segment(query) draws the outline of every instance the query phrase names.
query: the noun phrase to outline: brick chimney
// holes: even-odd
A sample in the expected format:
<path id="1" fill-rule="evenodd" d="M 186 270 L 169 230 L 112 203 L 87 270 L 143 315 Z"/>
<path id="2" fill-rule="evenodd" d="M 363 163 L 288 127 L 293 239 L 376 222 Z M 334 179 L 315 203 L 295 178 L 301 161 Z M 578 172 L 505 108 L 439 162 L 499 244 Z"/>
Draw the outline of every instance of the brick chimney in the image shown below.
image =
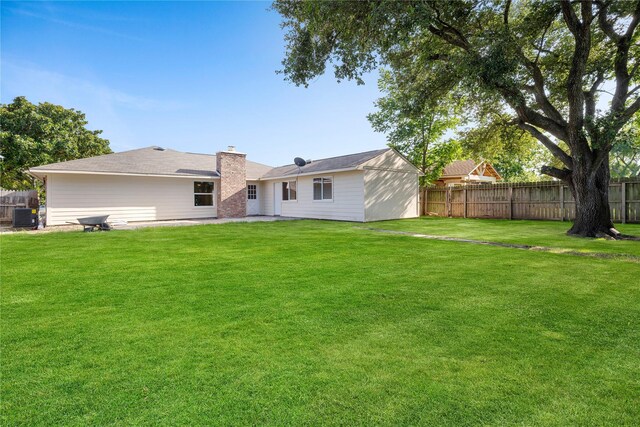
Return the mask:
<path id="1" fill-rule="evenodd" d="M 227 150 L 216 153 L 216 167 L 221 177 L 219 187 L 217 190 L 217 214 L 218 218 L 240 218 L 246 216 L 246 154 L 237 152 L 234 146 L 229 146 Z"/>

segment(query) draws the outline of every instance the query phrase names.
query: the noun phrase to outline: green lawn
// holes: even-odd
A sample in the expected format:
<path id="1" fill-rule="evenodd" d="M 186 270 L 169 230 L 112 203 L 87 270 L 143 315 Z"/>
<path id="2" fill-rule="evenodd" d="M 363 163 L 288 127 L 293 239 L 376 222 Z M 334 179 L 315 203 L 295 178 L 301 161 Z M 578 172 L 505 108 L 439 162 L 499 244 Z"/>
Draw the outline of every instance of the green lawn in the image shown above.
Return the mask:
<path id="1" fill-rule="evenodd" d="M 309 424 L 372 425 L 637 425 L 640 415 L 640 264 L 626 259 L 601 259 L 423 239 L 359 229 L 363 224 L 311 221 L 214 225 L 90 233 L 19 234 L 1 237 L 1 425 L 298 425 Z M 377 223 L 368 226 L 468 237 L 533 241 L 584 250 L 639 253 L 640 242 L 584 241 L 562 235 L 568 224 L 496 221 L 428 219 Z M 640 235 L 640 226 L 621 228 Z"/>
<path id="2" fill-rule="evenodd" d="M 427 217 L 417 219 L 390 221 L 366 224 L 363 226 L 383 229 L 407 231 L 437 236 L 444 236 L 507 243 L 549 247 L 559 249 L 573 250 L 582 252 L 627 254 L 640 256 L 640 242 L 627 240 L 613 241 L 602 239 L 587 239 L 575 237 L 567 237 L 566 232 L 571 227 L 571 222 L 522 220 L 516 221 Z M 617 229 L 623 233 L 640 237 L 640 224 L 615 224 Z"/>

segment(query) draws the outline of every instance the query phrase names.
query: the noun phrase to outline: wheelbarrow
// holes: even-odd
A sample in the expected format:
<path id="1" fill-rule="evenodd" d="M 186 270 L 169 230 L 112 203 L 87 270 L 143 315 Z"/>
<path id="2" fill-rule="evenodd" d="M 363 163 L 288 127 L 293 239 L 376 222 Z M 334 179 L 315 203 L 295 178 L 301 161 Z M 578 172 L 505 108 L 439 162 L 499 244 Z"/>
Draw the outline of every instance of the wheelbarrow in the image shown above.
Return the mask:
<path id="1" fill-rule="evenodd" d="M 113 228 L 107 223 L 108 214 L 103 216 L 97 216 L 91 217 L 77 218 L 78 223 L 84 226 L 84 232 L 103 231 L 109 231 Z"/>

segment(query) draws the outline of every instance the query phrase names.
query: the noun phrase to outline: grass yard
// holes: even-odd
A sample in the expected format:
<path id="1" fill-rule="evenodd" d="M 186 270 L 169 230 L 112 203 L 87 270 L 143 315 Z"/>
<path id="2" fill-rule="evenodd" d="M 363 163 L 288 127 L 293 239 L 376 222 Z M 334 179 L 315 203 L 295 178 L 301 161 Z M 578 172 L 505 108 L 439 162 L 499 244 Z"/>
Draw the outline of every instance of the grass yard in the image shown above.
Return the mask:
<path id="1" fill-rule="evenodd" d="M 611 241 L 604 239 L 587 239 L 575 237 L 567 237 L 566 232 L 571 227 L 571 222 L 522 220 L 513 221 L 482 219 L 461 219 L 453 218 L 421 217 L 423 218 L 365 224 L 364 226 L 392 230 L 406 231 L 437 236 L 444 236 L 496 242 L 549 247 L 561 250 L 571 250 L 579 252 L 625 254 L 640 256 L 640 242 L 627 240 Z M 618 230 L 625 234 L 640 236 L 640 224 L 615 224 Z"/>
<path id="2" fill-rule="evenodd" d="M 92 233 L 80 232 L 1 236 L 1 425 L 263 425 L 339 424 L 356 425 L 637 425 L 640 419 L 640 263 L 627 259 L 602 259 L 424 239 L 360 229 L 361 224 L 315 221 L 233 224 Z M 568 223 L 426 219 L 368 224 L 364 226 L 475 238 L 523 242 L 589 251 L 640 254 L 640 242 L 587 241 L 564 236 Z M 640 234 L 639 226 L 626 226 L 621 231 Z"/>

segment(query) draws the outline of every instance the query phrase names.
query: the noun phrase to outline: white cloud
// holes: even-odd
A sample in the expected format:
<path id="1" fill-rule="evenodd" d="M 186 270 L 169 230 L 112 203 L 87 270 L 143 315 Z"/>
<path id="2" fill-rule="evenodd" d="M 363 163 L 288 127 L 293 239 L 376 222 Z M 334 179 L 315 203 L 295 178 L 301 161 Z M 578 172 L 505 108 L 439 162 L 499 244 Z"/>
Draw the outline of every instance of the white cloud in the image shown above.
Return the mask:
<path id="1" fill-rule="evenodd" d="M 140 147 L 139 136 L 141 130 L 135 127 L 135 121 L 130 117 L 142 114 L 165 113 L 183 109 L 187 106 L 172 100 L 164 100 L 135 95 L 92 81 L 46 70 L 30 64 L 3 61 L 1 70 L 2 78 L 2 102 L 7 103 L 17 96 L 26 96 L 28 100 L 35 103 L 48 102 L 79 110 L 86 114 L 90 129 L 101 129 L 105 131 L 103 136 L 111 140 L 113 149 L 117 151 Z"/>
<path id="2" fill-rule="evenodd" d="M 171 111 L 181 109 L 185 106 L 175 101 L 161 100 L 135 95 L 95 82 L 46 70 L 33 66 L 17 64 L 12 62 L 3 61 L 2 67 L 3 89 L 12 93 L 20 93 L 25 90 L 29 92 L 36 93 L 38 97 L 53 102 L 51 99 L 66 99 L 76 96 L 94 100 L 101 104 L 145 111 Z"/>
<path id="3" fill-rule="evenodd" d="M 61 19 L 55 16 L 54 15 L 55 9 L 48 9 L 49 14 L 48 15 L 40 13 L 33 8 L 17 7 L 19 8 L 7 7 L 4 10 L 17 14 L 65 26 L 71 28 L 83 31 L 90 31 L 103 34 L 105 35 L 118 37 L 134 41 L 142 41 L 145 39 L 128 34 L 115 31 L 99 26 L 76 22 L 65 19 Z"/>

